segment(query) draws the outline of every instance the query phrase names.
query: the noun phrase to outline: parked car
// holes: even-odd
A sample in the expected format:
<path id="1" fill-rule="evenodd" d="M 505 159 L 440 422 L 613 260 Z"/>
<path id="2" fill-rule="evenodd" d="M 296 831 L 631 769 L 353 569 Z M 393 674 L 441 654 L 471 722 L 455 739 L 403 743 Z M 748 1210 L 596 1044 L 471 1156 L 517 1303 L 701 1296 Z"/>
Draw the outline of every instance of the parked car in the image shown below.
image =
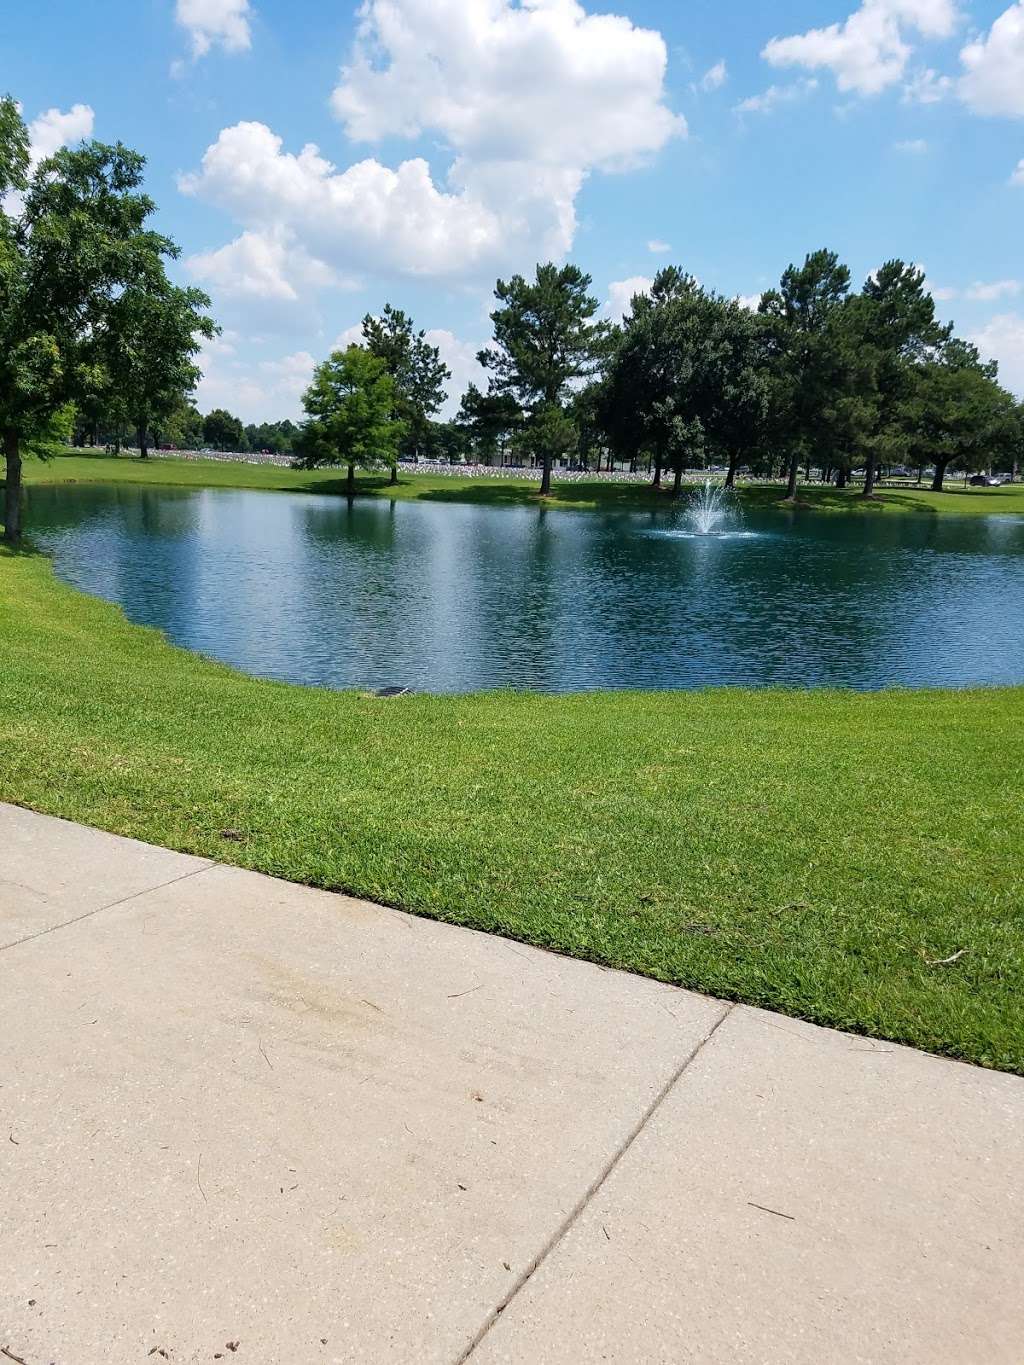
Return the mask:
<path id="1" fill-rule="evenodd" d="M 990 475 L 979 473 L 972 476 L 969 480 L 969 484 L 973 487 L 1001 487 L 1003 480 L 998 476 Z"/>

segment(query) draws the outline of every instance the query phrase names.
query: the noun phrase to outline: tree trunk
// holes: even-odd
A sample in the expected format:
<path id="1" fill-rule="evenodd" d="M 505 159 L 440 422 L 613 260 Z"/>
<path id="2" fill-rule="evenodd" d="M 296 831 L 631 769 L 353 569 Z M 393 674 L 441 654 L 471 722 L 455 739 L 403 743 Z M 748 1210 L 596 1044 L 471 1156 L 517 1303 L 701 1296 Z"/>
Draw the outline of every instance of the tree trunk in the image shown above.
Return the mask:
<path id="1" fill-rule="evenodd" d="M 139 426 L 137 430 L 137 436 L 141 459 L 148 459 L 148 436 L 145 426 Z"/>
<path id="2" fill-rule="evenodd" d="M 543 470 L 540 491 L 540 495 L 543 497 L 549 496 L 551 488 L 551 472 L 552 466 L 550 453 L 545 451 L 543 459 Z"/>
<path id="3" fill-rule="evenodd" d="M 18 431 L 13 428 L 7 428 L 4 433 L 4 451 L 6 467 L 4 542 L 15 546 L 20 542 L 21 532 L 21 476 L 22 466 Z"/>
<path id="4" fill-rule="evenodd" d="M 673 497 L 678 498 L 680 497 L 683 472 L 682 462 L 675 469 L 674 474 Z"/>
<path id="5" fill-rule="evenodd" d="M 353 498 L 355 494 L 355 465 L 351 463 L 348 465 L 346 493 L 349 498 Z"/>
<path id="6" fill-rule="evenodd" d="M 786 501 L 795 501 L 796 497 L 797 489 L 799 466 L 799 451 L 795 451 L 790 461 L 788 475 L 787 488 L 785 498 Z"/>
<path id="7" fill-rule="evenodd" d="M 654 471 L 652 483 L 652 487 L 656 489 L 660 489 L 662 484 L 662 463 L 660 457 L 655 457 L 654 467 Z"/>
<path id="8" fill-rule="evenodd" d="M 931 491 L 936 492 L 943 492 L 944 480 L 948 464 L 936 462 L 935 473 L 931 486 Z"/>
<path id="9" fill-rule="evenodd" d="M 729 489 L 735 488 L 736 474 L 739 456 L 737 453 L 730 456 L 727 476 L 725 482 L 725 487 Z"/>
<path id="10" fill-rule="evenodd" d="M 867 498 L 873 496 L 876 483 L 876 461 L 874 455 L 868 457 L 865 473 L 865 481 L 863 490 L 860 496 Z"/>
<path id="11" fill-rule="evenodd" d="M 839 468 L 837 472 L 836 483 L 837 489 L 844 489 L 848 486 L 849 472 L 847 468 L 844 466 Z"/>
<path id="12" fill-rule="evenodd" d="M 390 484 L 393 485 L 397 485 L 399 481 L 398 467 L 397 462 L 391 467 Z"/>

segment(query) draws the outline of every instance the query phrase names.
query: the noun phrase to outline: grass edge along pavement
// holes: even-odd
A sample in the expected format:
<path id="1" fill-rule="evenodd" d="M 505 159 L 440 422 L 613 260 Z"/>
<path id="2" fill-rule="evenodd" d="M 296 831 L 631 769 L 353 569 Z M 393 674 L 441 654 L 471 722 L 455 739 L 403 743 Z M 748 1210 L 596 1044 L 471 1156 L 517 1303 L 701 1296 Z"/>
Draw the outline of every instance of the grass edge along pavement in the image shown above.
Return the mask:
<path id="1" fill-rule="evenodd" d="M 612 693 L 559 696 L 509 692 L 390 700 L 256 680 L 169 644 L 158 631 L 129 624 L 119 609 L 60 584 L 43 554 L 0 550 L 0 799 L 164 846 L 369 899 L 826 1024 L 1024 1074 L 1024 689 L 849 694 L 825 691 Z"/>
<path id="2" fill-rule="evenodd" d="M 343 469 L 302 470 L 276 465 L 220 460 L 198 460 L 162 456 L 144 461 L 136 457 L 78 453 L 44 460 L 26 458 L 23 477 L 26 483 L 102 482 L 201 488 L 224 488 L 340 494 L 346 489 Z M 357 479 L 357 495 L 390 499 L 473 503 L 492 506 L 544 506 L 561 509 L 631 511 L 671 505 L 670 489 L 654 490 L 646 483 L 618 482 L 599 477 L 576 481 L 554 480 L 552 496 L 541 500 L 537 481 L 508 477 L 417 474 L 403 466 L 397 486 L 384 474 L 361 474 Z M 800 513 L 801 509 L 863 515 L 890 512 L 967 515 L 1024 514 L 1024 483 L 995 489 L 966 489 L 951 481 L 942 494 L 915 487 L 881 488 L 872 500 L 861 499 L 856 488 L 841 490 L 827 486 L 801 486 L 796 506 L 782 504 L 782 485 L 746 485 L 736 491 L 743 506 Z"/>

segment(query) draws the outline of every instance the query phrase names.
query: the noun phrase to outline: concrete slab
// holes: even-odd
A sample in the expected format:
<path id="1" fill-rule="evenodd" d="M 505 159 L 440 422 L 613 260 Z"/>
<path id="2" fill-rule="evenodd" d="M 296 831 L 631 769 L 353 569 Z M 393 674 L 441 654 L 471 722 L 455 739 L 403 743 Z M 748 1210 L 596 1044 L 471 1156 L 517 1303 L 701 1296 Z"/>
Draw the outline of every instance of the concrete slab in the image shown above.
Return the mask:
<path id="1" fill-rule="evenodd" d="M 0 953 L 0 1344 L 31 1365 L 226 1360 L 245 1362 L 454 1361 L 461 1357 L 583 1201 L 726 1008 L 714 1002 L 488 937 L 224 868 L 215 867 Z M 98 857 L 110 866 L 122 843 L 94 834 Z"/>
<path id="2" fill-rule="evenodd" d="M 583 1362 L 783 1362 L 787 1365 L 858 1362 L 942 1365 L 1018 1365 L 1024 1355 L 1024 1082 L 740 1007 L 732 1012 L 681 1078 L 569 1231 L 471 1354 L 471 1364 Z"/>
<path id="3" fill-rule="evenodd" d="M 99 835 L 94 830 L 0 803 L 0 949 L 115 902 L 211 866 L 209 862 L 115 836 Z"/>

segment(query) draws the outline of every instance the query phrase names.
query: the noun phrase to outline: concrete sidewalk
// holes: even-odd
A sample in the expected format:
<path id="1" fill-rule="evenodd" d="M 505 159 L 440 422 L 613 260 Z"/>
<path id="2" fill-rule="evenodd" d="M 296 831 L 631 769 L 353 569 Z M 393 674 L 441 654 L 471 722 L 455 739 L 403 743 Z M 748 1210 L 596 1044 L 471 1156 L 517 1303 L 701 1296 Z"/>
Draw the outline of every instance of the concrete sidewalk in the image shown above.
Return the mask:
<path id="1" fill-rule="evenodd" d="M 1014 1362 L 1024 1359 L 1024 1081 L 726 1004 L 505 941 L 249 874 L 0 805 L 0 1347 L 27 1365 L 116 1365 L 155 1362 L 515 1362 Z"/>

